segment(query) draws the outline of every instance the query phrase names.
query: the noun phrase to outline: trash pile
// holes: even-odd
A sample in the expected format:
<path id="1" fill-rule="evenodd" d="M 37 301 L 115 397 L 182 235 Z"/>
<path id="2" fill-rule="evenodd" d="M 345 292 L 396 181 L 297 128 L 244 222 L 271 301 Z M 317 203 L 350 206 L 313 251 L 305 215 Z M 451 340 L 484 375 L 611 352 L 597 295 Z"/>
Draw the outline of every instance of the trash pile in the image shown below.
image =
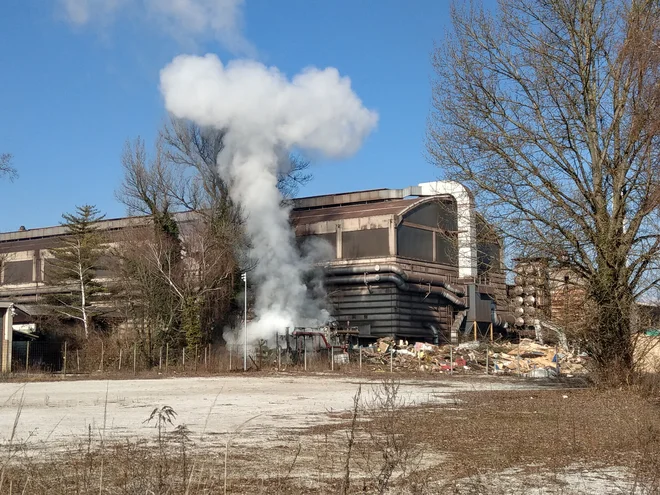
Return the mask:
<path id="1" fill-rule="evenodd" d="M 397 371 L 427 371 L 445 373 L 457 373 L 476 372 L 500 374 L 509 374 L 537 378 L 555 377 L 559 374 L 566 376 L 586 373 L 585 363 L 589 360 L 585 354 L 577 355 L 566 349 L 537 343 L 530 339 L 522 339 L 519 343 L 503 342 L 495 342 L 485 343 L 476 341 L 463 343 L 457 346 L 444 345 L 440 346 L 421 342 L 410 344 L 406 341 L 387 338 L 381 338 L 374 345 L 362 348 L 362 361 L 368 365 L 375 365 L 374 370 L 381 367 L 389 367 Z"/>

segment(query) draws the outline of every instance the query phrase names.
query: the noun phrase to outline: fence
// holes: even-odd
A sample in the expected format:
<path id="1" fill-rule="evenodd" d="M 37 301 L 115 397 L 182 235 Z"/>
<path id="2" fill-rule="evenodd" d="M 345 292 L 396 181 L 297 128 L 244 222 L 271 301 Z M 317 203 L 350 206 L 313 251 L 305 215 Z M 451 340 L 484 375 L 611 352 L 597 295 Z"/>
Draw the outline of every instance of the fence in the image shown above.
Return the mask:
<path id="1" fill-rule="evenodd" d="M 58 342 L 42 342 L 20 341 L 14 341 L 12 344 L 12 370 L 15 372 L 24 372 L 28 373 L 32 371 L 47 372 L 60 372 L 63 368 L 63 344 Z"/>
<path id="2" fill-rule="evenodd" d="M 167 344 L 150 348 L 137 343 L 122 346 L 115 343 L 100 342 L 80 349 L 74 349 L 64 344 L 63 371 L 67 373 L 124 373 L 157 372 L 161 374 L 192 373 L 219 373 L 246 370 L 269 370 L 281 368 L 311 370 L 334 369 L 339 353 L 335 353 L 334 349 L 317 351 L 288 351 L 283 347 L 270 348 L 263 344 L 249 345 L 247 348 L 243 345 L 208 346 L 176 348 Z"/>
<path id="3" fill-rule="evenodd" d="M 67 342 L 30 342 L 14 341 L 12 345 L 12 372 L 16 374 L 40 372 L 70 374 L 111 374 L 115 373 L 132 374 L 151 372 L 168 375 L 197 373 L 202 374 L 215 374 L 246 370 L 334 371 L 343 367 L 362 368 L 361 352 L 356 349 L 349 354 L 336 349 L 308 350 L 307 345 L 300 349 L 287 349 L 281 346 L 270 348 L 263 344 L 251 345 L 246 349 L 245 345 L 207 346 L 192 348 L 176 348 L 165 345 L 147 349 L 139 343 L 123 345 L 101 341 L 87 343 L 87 347 L 75 349 Z"/>
<path id="4" fill-rule="evenodd" d="M 211 375 L 247 370 L 284 371 L 362 371 L 398 372 L 403 368 L 423 370 L 420 366 L 394 364 L 397 352 L 391 349 L 382 355 L 381 365 L 373 363 L 373 354 L 356 347 L 347 353 L 336 348 L 313 350 L 307 346 L 289 348 L 279 345 L 271 349 L 263 343 L 246 347 L 242 344 L 221 346 L 206 346 L 194 348 L 176 348 L 166 345 L 149 348 L 137 343 L 121 345 L 117 343 L 98 341 L 88 342 L 86 348 L 74 349 L 69 343 L 35 342 L 13 342 L 12 355 L 12 371 L 17 374 L 41 372 L 80 375 L 156 373 L 160 375 L 194 374 Z M 453 346 L 450 346 L 450 373 L 454 372 Z M 488 363 L 488 353 L 486 352 L 486 374 L 494 363 Z"/>

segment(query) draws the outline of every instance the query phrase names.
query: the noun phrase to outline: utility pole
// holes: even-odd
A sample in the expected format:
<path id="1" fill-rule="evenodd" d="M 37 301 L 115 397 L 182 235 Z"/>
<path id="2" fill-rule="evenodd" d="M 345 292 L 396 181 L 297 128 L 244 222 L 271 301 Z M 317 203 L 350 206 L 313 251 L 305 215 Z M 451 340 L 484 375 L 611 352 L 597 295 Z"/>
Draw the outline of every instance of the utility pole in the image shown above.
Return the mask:
<path id="1" fill-rule="evenodd" d="M 247 347 L 248 343 L 247 332 L 247 273 L 242 273 L 241 277 L 244 282 L 244 372 L 247 371 Z"/>

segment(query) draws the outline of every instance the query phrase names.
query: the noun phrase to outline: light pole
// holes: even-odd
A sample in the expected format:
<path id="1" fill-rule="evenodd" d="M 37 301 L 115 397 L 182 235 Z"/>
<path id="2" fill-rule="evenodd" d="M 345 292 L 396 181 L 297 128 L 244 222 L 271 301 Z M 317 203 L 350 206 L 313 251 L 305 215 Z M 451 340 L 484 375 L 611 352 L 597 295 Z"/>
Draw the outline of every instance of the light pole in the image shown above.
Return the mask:
<path id="1" fill-rule="evenodd" d="M 244 372 L 247 371 L 247 346 L 248 342 L 247 335 L 247 273 L 242 273 L 241 277 L 244 282 Z"/>

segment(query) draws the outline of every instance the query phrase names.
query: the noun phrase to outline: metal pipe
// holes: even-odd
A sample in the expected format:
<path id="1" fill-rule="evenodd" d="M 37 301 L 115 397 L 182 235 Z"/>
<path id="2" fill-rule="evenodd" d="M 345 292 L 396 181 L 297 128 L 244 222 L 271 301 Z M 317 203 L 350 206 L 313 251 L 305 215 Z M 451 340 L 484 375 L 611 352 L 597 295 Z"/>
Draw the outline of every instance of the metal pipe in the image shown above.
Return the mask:
<path id="1" fill-rule="evenodd" d="M 293 334 L 292 332 L 293 337 L 304 336 L 302 337 L 311 336 L 312 338 L 315 336 L 319 336 L 323 342 L 326 349 L 333 347 L 328 341 L 324 333 L 319 331 L 302 331 L 294 330 Z"/>
<path id="2" fill-rule="evenodd" d="M 435 345 L 439 345 L 439 332 L 435 325 L 431 324 L 428 324 L 428 326 L 431 330 L 433 337 L 433 344 Z"/>
<path id="3" fill-rule="evenodd" d="M 497 312 L 496 306 L 494 303 L 491 308 L 491 321 L 493 325 L 499 327 L 504 328 L 508 328 L 509 325 L 513 325 L 515 320 L 514 316 L 507 314 L 504 316 L 499 315 Z"/>
<path id="4" fill-rule="evenodd" d="M 429 293 L 439 295 L 446 299 L 456 306 L 462 309 L 467 307 L 465 302 L 443 288 L 431 285 L 425 285 L 411 284 L 407 283 L 397 275 L 390 273 L 385 274 L 374 274 L 356 275 L 337 277 L 331 277 L 326 280 L 326 285 L 339 285 L 381 283 L 393 283 L 402 291 Z"/>
<path id="5" fill-rule="evenodd" d="M 390 272 L 399 276 L 403 281 L 422 284 L 430 284 L 442 287 L 460 297 L 465 297 L 465 291 L 454 287 L 447 283 L 442 276 L 429 274 L 424 274 L 408 273 L 399 266 L 394 264 L 388 264 L 378 265 L 358 266 L 354 265 L 350 266 L 325 266 L 326 273 L 333 275 L 343 275 L 381 273 Z"/>
<path id="6" fill-rule="evenodd" d="M 247 370 L 247 347 L 248 343 L 247 332 L 247 273 L 242 273 L 242 279 L 244 282 L 244 350 L 243 369 L 245 373 Z"/>

